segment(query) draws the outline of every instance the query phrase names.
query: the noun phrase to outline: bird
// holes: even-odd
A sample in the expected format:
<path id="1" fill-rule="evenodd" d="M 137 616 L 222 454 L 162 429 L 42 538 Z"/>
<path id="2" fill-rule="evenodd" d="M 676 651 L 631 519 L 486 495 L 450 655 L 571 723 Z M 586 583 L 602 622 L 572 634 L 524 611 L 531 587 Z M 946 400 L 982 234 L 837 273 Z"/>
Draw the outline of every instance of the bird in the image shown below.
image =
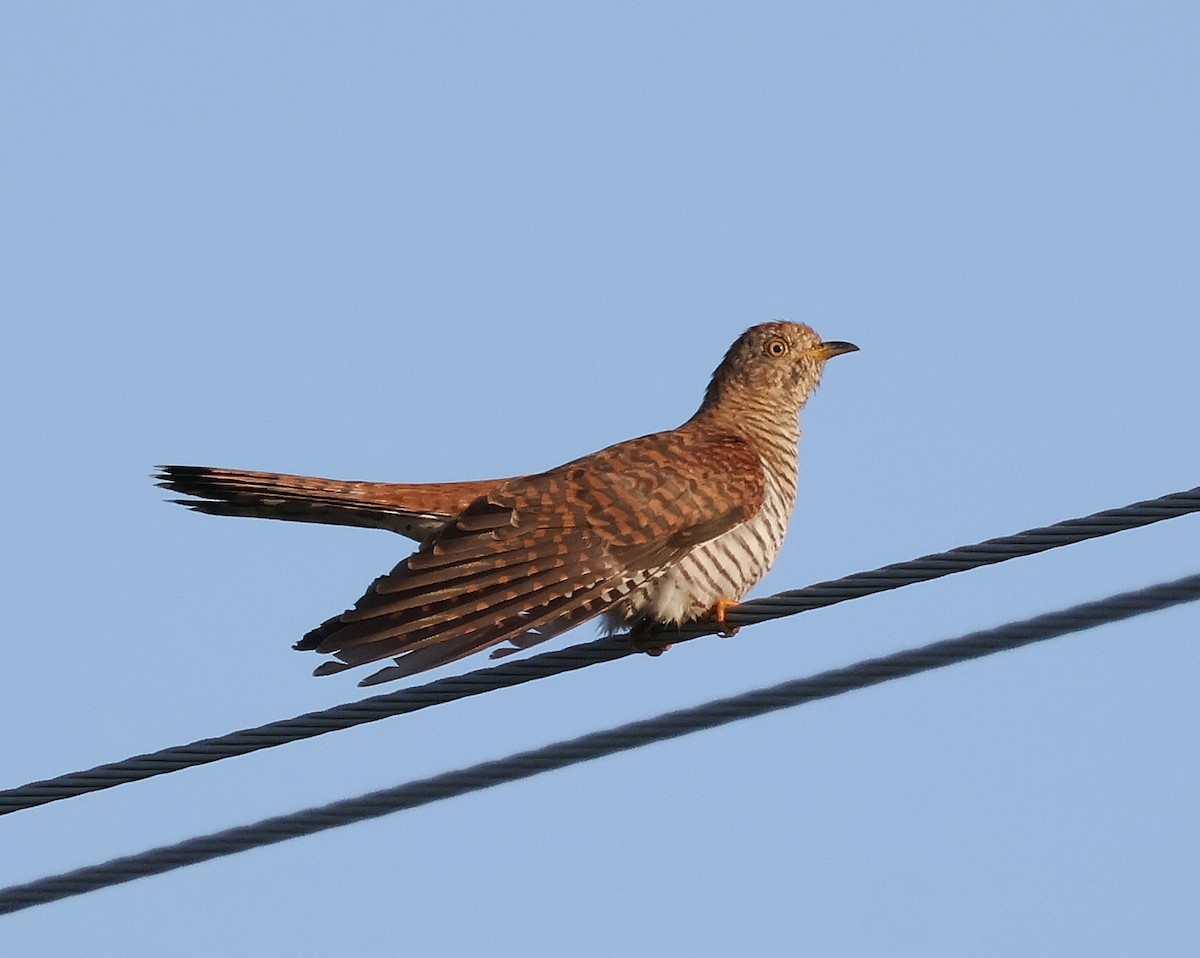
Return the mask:
<path id="1" fill-rule="evenodd" d="M 315 627 L 294 644 L 294 649 L 332 655 L 313 672 L 324 676 L 391 658 L 394 663 L 362 679 L 363 686 L 404 678 L 491 648 L 494 656 L 520 651 L 600 615 L 610 634 L 628 628 L 634 637 L 707 619 L 725 628 L 725 615 L 769 569 L 779 552 L 796 499 L 800 411 L 820 382 L 827 359 L 859 350 L 852 342 L 824 340 L 807 324 L 779 320 L 751 326 L 734 342 L 712 375 L 696 414 L 676 428 L 624 441 L 543 472 L 500 479 L 426 483 L 348 481 L 266 472 L 178 465 L 157 466 L 158 485 L 188 498 L 170 500 L 204 514 L 279 519 L 390 530 L 418 541 L 418 549 L 373 583 L 353 607 Z"/>

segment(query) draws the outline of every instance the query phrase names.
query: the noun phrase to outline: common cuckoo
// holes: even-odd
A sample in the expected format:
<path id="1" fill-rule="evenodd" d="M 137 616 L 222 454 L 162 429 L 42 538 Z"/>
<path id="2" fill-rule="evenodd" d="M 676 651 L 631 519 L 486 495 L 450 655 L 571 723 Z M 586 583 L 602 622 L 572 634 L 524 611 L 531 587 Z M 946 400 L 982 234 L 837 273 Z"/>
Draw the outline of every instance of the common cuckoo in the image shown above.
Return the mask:
<path id="1" fill-rule="evenodd" d="M 193 466 L 159 466 L 160 486 L 195 498 L 174 501 L 211 515 L 260 517 L 386 529 L 420 541 L 419 549 L 373 583 L 355 605 L 307 633 L 294 647 L 334 655 L 314 671 L 321 676 L 393 656 L 396 663 L 365 678 L 363 685 L 404 677 L 506 642 L 523 649 L 603 613 L 609 629 L 647 630 L 709 618 L 723 624 L 725 612 L 763 576 L 778 554 L 796 496 L 798 413 L 819 382 L 826 359 L 858 349 L 848 342 L 824 341 L 807 325 L 778 321 L 751 327 L 734 343 L 714 373 L 698 411 L 680 427 L 623 442 L 541 473 L 487 481 L 411 484 L 353 481 Z"/>

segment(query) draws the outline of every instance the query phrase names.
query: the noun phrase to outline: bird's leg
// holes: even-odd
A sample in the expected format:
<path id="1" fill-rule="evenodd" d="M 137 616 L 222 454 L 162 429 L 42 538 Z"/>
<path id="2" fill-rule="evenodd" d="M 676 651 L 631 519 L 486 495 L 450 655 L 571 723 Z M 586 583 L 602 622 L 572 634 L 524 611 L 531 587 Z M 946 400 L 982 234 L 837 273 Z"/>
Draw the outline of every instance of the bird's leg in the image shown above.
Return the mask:
<path id="1" fill-rule="evenodd" d="M 718 635 L 727 638 L 733 637 L 739 630 L 739 626 L 726 626 L 726 613 L 728 609 L 740 604 L 735 600 L 722 597 L 717 599 L 708 616 L 721 627 Z"/>

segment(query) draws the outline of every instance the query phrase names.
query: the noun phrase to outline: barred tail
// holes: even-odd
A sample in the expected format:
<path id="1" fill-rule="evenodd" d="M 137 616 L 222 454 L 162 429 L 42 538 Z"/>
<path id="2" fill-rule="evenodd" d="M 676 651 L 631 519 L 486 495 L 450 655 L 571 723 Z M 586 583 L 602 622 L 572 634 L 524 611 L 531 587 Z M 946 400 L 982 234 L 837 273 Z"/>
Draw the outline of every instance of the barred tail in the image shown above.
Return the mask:
<path id="1" fill-rule="evenodd" d="M 160 487 L 194 498 L 170 500 L 196 511 L 212 515 L 266 518 L 383 529 L 423 541 L 477 498 L 488 493 L 501 480 L 476 482 L 407 484 L 339 480 L 284 474 L 191 466 L 163 465 L 154 476 Z"/>

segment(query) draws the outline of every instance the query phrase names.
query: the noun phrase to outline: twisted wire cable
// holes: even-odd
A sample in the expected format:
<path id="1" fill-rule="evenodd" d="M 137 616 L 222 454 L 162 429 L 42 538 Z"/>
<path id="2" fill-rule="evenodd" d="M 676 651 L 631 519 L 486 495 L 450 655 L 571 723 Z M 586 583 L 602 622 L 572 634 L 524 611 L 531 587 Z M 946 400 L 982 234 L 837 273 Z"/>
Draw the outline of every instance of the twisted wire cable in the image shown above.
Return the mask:
<path id="1" fill-rule="evenodd" d="M 618 659 L 635 652 L 625 636 L 613 636 L 337 706 L 121 760 L 0 791 L 0 815 L 304 739 Z M 726 623 L 735 626 L 747 625 L 790 615 L 1095 538 L 1200 511 L 1200 489 L 1196 488 L 907 561 L 743 603 L 726 611 Z M 714 632 L 717 628 L 698 625 L 658 633 L 657 641 L 676 643 Z"/>
<path id="2" fill-rule="evenodd" d="M 679 710 L 383 790 L 187 840 L 0 890 L 0 915 L 206 861 L 484 789 L 621 752 L 896 679 L 1200 599 L 1200 573 L 1191 576 L 982 631 L 869 660 L 843 668 Z"/>

